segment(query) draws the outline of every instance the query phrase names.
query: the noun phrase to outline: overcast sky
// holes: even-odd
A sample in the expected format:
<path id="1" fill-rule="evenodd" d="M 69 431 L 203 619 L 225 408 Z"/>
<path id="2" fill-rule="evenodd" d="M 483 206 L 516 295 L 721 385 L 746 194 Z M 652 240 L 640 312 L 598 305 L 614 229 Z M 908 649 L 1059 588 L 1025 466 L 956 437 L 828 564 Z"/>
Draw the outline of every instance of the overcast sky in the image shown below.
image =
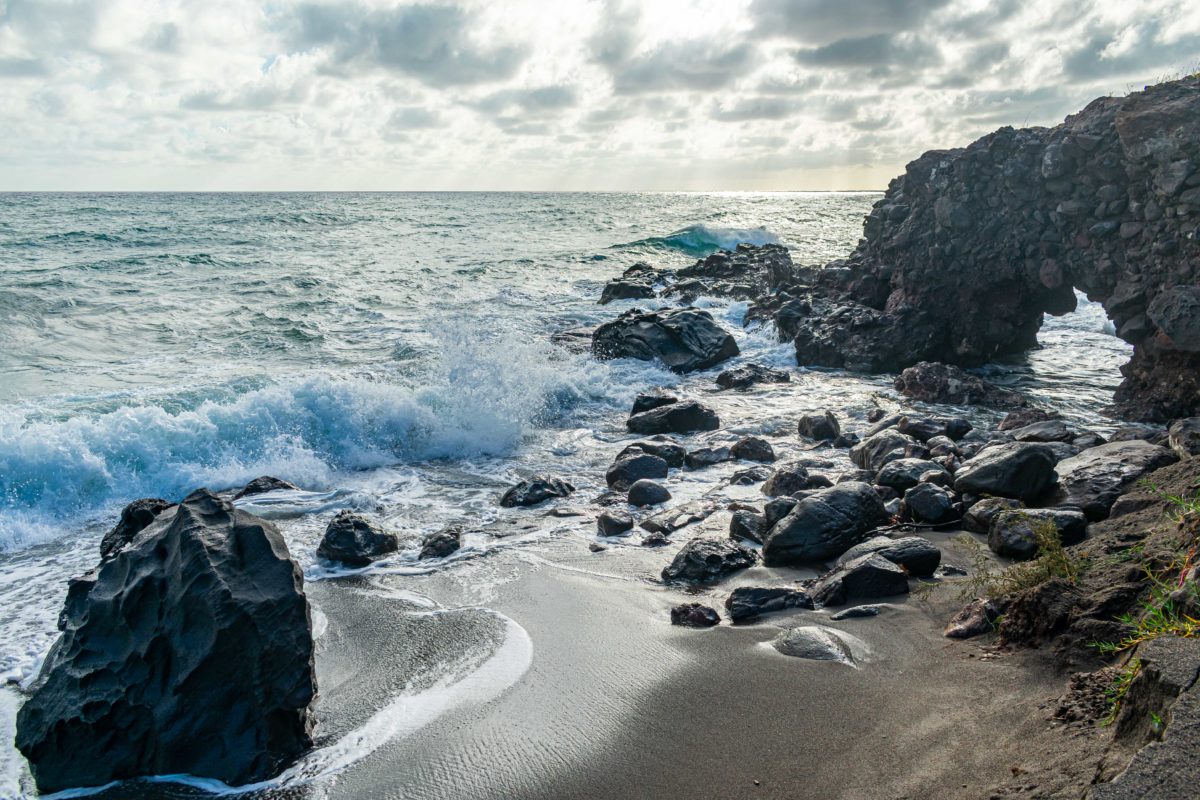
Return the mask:
<path id="1" fill-rule="evenodd" d="M 1001 125 L 1053 124 L 1097 95 L 1123 92 L 1200 64 L 1200 0 L 625 0 L 510 0 L 409 3 L 390 0 L 269 0 L 0 0 L 0 189 L 878 189 L 924 149 L 962 145 Z"/>

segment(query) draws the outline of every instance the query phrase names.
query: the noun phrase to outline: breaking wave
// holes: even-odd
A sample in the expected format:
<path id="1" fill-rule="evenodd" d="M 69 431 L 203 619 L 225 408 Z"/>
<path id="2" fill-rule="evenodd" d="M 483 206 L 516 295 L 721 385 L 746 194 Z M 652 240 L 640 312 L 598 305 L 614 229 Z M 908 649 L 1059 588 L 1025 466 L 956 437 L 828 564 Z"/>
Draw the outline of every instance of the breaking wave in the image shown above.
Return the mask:
<path id="1" fill-rule="evenodd" d="M 650 237 L 620 246 L 626 248 L 651 247 L 678 250 L 690 255 L 703 256 L 722 249 L 731 250 L 743 243 L 758 245 L 779 243 L 778 237 L 765 228 L 759 227 L 746 229 L 717 227 L 703 224 L 694 224 L 662 237 Z"/>

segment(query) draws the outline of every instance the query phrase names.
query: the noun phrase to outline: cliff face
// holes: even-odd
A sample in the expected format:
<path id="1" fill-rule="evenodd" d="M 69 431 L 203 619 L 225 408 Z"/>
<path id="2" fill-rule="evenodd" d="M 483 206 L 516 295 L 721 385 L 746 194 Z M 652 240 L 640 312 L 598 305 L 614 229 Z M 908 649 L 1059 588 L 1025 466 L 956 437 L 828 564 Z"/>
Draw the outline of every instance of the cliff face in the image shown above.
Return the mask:
<path id="1" fill-rule="evenodd" d="M 819 287 L 795 285 L 771 302 L 781 331 L 795 338 L 799 363 L 893 372 L 923 359 L 970 366 L 1034 347 L 1043 313 L 1062 314 L 1075 309 L 1074 287 L 1103 304 L 1120 337 L 1136 346 L 1116 398 L 1118 415 L 1160 421 L 1200 413 L 1200 170 L 1200 76 L 1193 76 L 1121 98 L 1100 98 L 1055 128 L 1001 129 L 961 149 L 929 152 L 907 166 L 866 218 L 862 243 L 846 260 L 829 265 Z"/>

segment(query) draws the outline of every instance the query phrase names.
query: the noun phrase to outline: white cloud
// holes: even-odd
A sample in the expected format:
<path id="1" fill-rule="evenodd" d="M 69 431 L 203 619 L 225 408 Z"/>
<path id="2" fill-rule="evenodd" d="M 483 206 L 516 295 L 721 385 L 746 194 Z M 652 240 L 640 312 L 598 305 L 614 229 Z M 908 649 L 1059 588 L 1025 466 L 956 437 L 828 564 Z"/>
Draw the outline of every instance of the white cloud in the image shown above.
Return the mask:
<path id="1" fill-rule="evenodd" d="M 1190 0 L 1045 0 L 675 0 L 421 0 L 207 0 L 0 0 L 0 189 L 509 188 L 587 189 L 879 188 L 923 149 L 961 145 L 1002 124 L 1053 124 L 1098 94 L 1121 92 L 1188 67 L 1200 60 L 1200 4 Z"/>

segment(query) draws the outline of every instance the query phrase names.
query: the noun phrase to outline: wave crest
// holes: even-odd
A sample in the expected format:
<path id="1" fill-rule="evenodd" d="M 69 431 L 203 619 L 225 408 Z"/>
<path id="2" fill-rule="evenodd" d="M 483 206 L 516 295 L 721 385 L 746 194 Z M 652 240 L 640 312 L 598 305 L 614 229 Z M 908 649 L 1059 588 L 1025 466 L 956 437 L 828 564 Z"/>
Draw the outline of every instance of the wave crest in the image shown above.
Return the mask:
<path id="1" fill-rule="evenodd" d="M 746 229 L 711 226 L 704 224 L 694 224 L 662 237 L 651 237 L 618 246 L 624 248 L 663 248 L 681 251 L 690 255 L 703 256 L 719 250 L 732 250 L 742 243 L 755 245 L 774 244 L 780 242 L 777 236 L 763 227 L 750 228 Z"/>

